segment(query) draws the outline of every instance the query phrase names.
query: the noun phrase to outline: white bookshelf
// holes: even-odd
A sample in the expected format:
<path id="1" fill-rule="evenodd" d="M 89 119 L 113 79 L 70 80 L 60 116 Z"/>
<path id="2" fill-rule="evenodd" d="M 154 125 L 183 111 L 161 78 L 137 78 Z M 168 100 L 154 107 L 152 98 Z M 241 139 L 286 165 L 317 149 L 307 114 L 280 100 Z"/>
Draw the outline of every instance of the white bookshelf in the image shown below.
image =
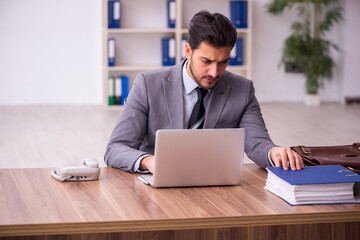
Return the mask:
<path id="1" fill-rule="evenodd" d="M 110 75 L 117 76 L 124 74 L 129 76 L 129 81 L 130 89 L 137 73 L 155 69 L 162 67 L 161 44 L 161 38 L 166 37 L 174 37 L 176 44 L 176 63 L 181 62 L 181 53 L 185 50 L 181 48 L 181 42 L 182 38 L 187 36 L 187 27 L 190 20 L 195 13 L 203 9 L 209 10 L 211 13 L 215 12 L 219 12 L 230 18 L 230 0 L 176 0 L 176 28 L 167 28 L 167 0 L 121 0 L 121 28 L 117 29 L 108 29 L 108 13 L 107 0 L 103 0 L 103 6 L 103 102 L 106 107 L 108 104 L 108 78 Z M 251 29 L 252 25 L 252 1 L 248 0 L 248 29 L 237 29 L 238 37 L 243 37 L 243 65 L 239 66 L 228 66 L 227 70 L 234 72 L 248 78 L 251 78 L 251 51 L 252 33 Z M 107 49 L 107 41 L 110 36 L 116 38 L 116 59 L 114 68 L 108 66 Z"/>

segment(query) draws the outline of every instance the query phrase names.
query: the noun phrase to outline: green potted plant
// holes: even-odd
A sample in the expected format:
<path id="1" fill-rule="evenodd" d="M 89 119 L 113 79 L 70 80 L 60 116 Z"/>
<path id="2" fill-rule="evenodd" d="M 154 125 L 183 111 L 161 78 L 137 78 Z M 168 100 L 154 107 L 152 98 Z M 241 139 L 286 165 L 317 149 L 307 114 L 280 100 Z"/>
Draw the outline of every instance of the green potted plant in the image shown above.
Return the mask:
<path id="1" fill-rule="evenodd" d="M 272 0 L 266 6 L 267 12 L 274 16 L 281 15 L 285 10 L 289 10 L 293 8 L 297 9 L 299 19 L 291 24 L 291 34 L 285 40 L 282 52 L 281 62 L 284 64 L 290 63 L 302 70 L 306 78 L 305 87 L 306 94 L 311 97 L 307 99 L 316 99 L 315 104 L 311 104 L 311 100 L 305 100 L 306 104 L 317 105 L 320 103 L 318 95 L 319 88 L 323 86 L 324 79 L 330 80 L 332 77 L 332 71 L 335 65 L 330 53 L 331 48 L 338 49 L 338 47 L 330 41 L 324 38 L 325 33 L 330 30 L 332 26 L 342 20 L 342 9 L 338 0 Z"/>

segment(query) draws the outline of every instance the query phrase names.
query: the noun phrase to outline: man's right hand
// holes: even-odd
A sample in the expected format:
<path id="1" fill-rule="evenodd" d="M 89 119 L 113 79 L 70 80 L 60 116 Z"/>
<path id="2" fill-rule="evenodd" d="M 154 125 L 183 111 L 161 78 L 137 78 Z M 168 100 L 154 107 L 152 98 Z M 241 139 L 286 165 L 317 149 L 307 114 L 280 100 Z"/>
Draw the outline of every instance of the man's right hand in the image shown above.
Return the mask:
<path id="1" fill-rule="evenodd" d="M 148 156 L 142 159 L 140 165 L 139 169 L 142 171 L 147 170 L 148 170 L 152 173 L 153 173 L 154 165 L 154 161 L 155 157 L 153 155 L 149 155 L 151 156 Z"/>

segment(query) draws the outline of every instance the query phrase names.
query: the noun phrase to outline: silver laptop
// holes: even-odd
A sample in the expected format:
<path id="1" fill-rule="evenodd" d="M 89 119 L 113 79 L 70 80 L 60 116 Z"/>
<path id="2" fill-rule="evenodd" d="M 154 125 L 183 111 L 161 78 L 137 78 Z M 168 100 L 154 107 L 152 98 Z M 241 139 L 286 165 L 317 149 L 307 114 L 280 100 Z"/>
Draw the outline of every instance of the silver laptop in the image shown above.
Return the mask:
<path id="1" fill-rule="evenodd" d="M 245 129 L 200 129 L 190 130 L 186 129 L 176 130 L 158 130 L 156 133 L 154 173 L 139 176 L 140 180 L 155 187 L 177 187 L 200 186 L 229 185 L 238 185 L 240 181 L 242 169 L 244 153 Z"/>

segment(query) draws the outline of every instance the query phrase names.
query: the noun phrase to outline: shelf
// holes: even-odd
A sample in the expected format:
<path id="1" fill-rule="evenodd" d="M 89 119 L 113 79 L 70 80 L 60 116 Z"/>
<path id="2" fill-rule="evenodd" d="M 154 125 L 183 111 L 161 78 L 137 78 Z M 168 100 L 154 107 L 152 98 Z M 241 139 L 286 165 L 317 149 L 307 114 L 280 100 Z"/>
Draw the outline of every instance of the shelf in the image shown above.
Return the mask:
<path id="1" fill-rule="evenodd" d="M 121 28 L 117 29 L 107 29 L 107 31 L 110 35 L 111 33 L 113 34 L 132 33 L 141 33 L 139 34 L 146 33 L 175 33 L 176 31 L 176 29 L 170 28 Z"/>
<path id="2" fill-rule="evenodd" d="M 121 66 L 107 67 L 108 71 L 145 71 L 158 69 L 162 67 L 164 66 L 155 66 L 135 65 L 131 65 L 125 66 L 127 65 L 123 65 Z"/>
<path id="3" fill-rule="evenodd" d="M 173 28 L 121 28 L 117 29 L 107 29 L 107 32 L 110 34 L 114 34 L 133 33 L 141 33 L 139 34 L 146 33 L 176 33 L 177 29 Z M 238 32 L 236 33 L 248 33 L 249 31 L 249 29 L 243 29 L 239 28 L 235 30 Z M 181 34 L 186 34 L 188 33 L 188 29 L 187 28 L 183 28 L 179 30 Z"/>
<path id="4" fill-rule="evenodd" d="M 237 33 L 248 33 L 249 31 L 249 29 L 245 28 L 247 29 L 238 28 L 236 29 Z M 188 29 L 187 28 L 183 28 L 180 30 L 181 34 L 187 34 L 188 33 Z"/>
<path id="5" fill-rule="evenodd" d="M 138 71 L 146 71 L 158 69 L 167 66 L 145 66 L 135 65 L 131 65 L 125 66 L 127 65 L 123 65 L 121 66 L 107 67 L 107 70 L 110 72 L 120 72 L 133 71 L 137 72 Z M 248 67 L 245 65 L 228 65 L 227 70 L 230 71 L 246 71 Z"/>
<path id="6" fill-rule="evenodd" d="M 237 33 L 249 33 L 249 29 L 245 28 L 247 29 L 243 28 L 238 28 L 236 29 Z"/>
<path id="7" fill-rule="evenodd" d="M 237 65 L 239 66 L 235 65 L 228 65 L 226 69 L 226 70 L 231 72 L 234 71 L 244 71 L 248 70 L 248 66 L 246 65 Z"/>
<path id="8" fill-rule="evenodd" d="M 122 105 L 110 105 L 106 104 L 106 108 L 116 111 L 121 111 L 123 107 Z"/>

